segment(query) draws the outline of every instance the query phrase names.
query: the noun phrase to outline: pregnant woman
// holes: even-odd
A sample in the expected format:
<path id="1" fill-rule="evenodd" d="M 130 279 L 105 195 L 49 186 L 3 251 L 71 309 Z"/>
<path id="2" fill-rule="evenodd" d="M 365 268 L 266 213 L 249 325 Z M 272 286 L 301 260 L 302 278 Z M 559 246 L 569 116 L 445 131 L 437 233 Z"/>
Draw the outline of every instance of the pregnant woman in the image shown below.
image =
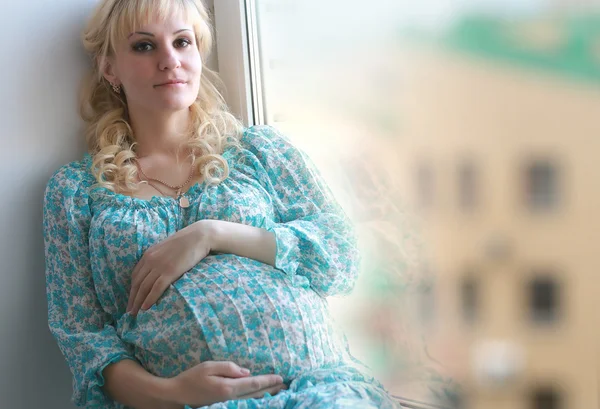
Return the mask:
<path id="1" fill-rule="evenodd" d="M 73 401 L 77 406 L 111 408 L 399 408 L 378 381 L 360 371 L 329 314 L 326 296 L 351 292 L 357 277 L 359 258 L 353 227 L 306 155 L 270 126 L 243 127 L 229 112 L 214 83 L 216 76 L 203 65 L 211 48 L 211 30 L 206 12 L 200 0 L 105 0 L 100 2 L 85 29 L 83 42 L 93 61 L 92 71 L 82 87 L 81 113 L 87 127 L 88 152 L 81 160 L 62 166 L 49 180 L 44 198 L 44 226 L 49 326 L 73 373 Z"/>

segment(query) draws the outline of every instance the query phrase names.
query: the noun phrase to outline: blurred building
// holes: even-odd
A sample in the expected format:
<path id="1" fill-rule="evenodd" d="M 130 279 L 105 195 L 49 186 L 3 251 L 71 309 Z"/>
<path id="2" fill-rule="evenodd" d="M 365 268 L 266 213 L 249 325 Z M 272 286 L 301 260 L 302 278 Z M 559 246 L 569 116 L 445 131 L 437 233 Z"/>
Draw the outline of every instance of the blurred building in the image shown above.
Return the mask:
<path id="1" fill-rule="evenodd" d="M 582 17 L 501 20 L 482 16 L 462 19 L 448 34 L 434 38 L 413 37 L 396 58 L 401 77 L 396 104 L 401 129 L 397 142 L 401 196 L 412 200 L 412 207 L 420 217 L 426 253 L 419 272 L 431 286 L 420 292 L 423 329 L 431 358 L 439 362 L 445 374 L 460 382 L 462 391 L 461 407 L 471 409 L 591 409 L 600 407 L 599 303 L 600 287 L 600 157 L 600 18 L 590 15 Z"/>

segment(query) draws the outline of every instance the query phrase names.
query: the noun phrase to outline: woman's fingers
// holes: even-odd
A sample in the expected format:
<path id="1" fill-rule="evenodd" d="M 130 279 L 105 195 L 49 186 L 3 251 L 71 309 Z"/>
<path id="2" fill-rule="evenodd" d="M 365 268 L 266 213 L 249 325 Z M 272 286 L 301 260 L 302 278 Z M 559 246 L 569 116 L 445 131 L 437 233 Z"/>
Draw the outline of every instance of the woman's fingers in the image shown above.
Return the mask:
<path id="1" fill-rule="evenodd" d="M 126 311 L 131 311 L 138 293 L 141 285 L 149 271 L 142 270 L 144 262 L 143 256 L 142 258 L 135 267 L 132 274 L 131 281 L 131 285 L 129 297 L 128 304 Z"/>
<path id="2" fill-rule="evenodd" d="M 235 378 L 244 377 L 249 375 L 249 370 L 242 368 L 233 362 L 229 361 L 210 361 L 205 363 L 207 366 L 209 375 L 219 376 L 231 378 Z"/>
<path id="3" fill-rule="evenodd" d="M 149 293 L 146 298 L 142 303 L 141 308 L 145 310 L 149 308 L 155 304 L 160 297 L 165 292 L 169 285 L 168 279 L 163 276 L 161 276 L 156 279 Z"/>
<path id="4" fill-rule="evenodd" d="M 132 305 L 131 312 L 134 316 L 138 312 L 141 306 L 142 302 L 146 299 L 156 280 L 156 274 L 153 272 L 149 272 L 146 276 L 142 283 L 140 284 L 139 288 L 136 293 L 134 301 Z M 130 299 L 132 298 L 130 295 Z"/>
<path id="5" fill-rule="evenodd" d="M 262 398 L 264 397 L 265 393 L 269 393 L 270 395 L 274 395 L 281 391 L 281 390 L 285 390 L 289 388 L 284 384 L 280 384 L 282 385 L 278 385 L 267 388 L 264 389 L 256 392 L 247 394 L 242 396 L 239 396 L 238 399 Z"/>
<path id="6" fill-rule="evenodd" d="M 135 266 L 131 274 L 131 282 L 132 288 L 135 286 L 139 287 L 148 273 L 152 266 L 152 263 L 149 264 L 150 269 L 145 265 L 148 264 L 148 260 L 149 258 L 153 257 L 151 252 L 152 248 L 148 249 Z"/>
<path id="7" fill-rule="evenodd" d="M 136 265 L 133 270 L 131 276 L 131 287 L 127 311 L 131 311 L 135 300 L 143 282 L 146 280 L 148 274 L 151 272 L 154 260 L 156 256 L 155 246 L 148 248 Z M 147 267 L 146 265 L 150 265 Z"/>
<path id="8" fill-rule="evenodd" d="M 140 271 L 143 267 L 145 263 L 145 257 L 142 256 L 142 257 L 138 262 L 134 268 L 131 275 L 132 284 L 134 284 L 136 283 L 136 279 Z"/>
<path id="9" fill-rule="evenodd" d="M 236 396 L 243 396 L 257 393 L 263 390 L 266 390 L 270 388 L 283 386 L 283 380 L 281 376 L 269 374 L 267 375 L 259 375 L 245 378 L 231 379 L 230 381 L 233 387 L 233 394 Z"/>

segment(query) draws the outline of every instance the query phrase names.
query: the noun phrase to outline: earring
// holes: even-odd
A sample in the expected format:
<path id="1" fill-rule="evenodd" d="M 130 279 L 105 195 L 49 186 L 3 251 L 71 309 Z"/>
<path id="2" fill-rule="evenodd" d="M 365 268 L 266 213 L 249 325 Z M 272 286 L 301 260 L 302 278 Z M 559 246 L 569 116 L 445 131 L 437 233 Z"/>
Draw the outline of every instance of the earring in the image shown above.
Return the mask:
<path id="1" fill-rule="evenodd" d="M 115 93 L 120 94 L 121 90 L 120 85 L 113 84 L 111 83 L 112 88 Z"/>

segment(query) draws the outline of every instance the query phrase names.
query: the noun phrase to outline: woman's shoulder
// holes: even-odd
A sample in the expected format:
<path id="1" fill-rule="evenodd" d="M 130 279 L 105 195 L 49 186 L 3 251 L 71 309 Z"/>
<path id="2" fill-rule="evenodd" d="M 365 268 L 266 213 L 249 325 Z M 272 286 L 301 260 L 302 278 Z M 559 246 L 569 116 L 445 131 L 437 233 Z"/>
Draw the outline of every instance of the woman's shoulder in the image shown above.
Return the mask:
<path id="1" fill-rule="evenodd" d="M 86 152 L 81 159 L 69 162 L 61 166 L 52 174 L 47 183 L 46 188 L 46 193 L 61 192 L 64 194 L 74 194 L 77 192 L 85 192 L 95 181 L 90 169 L 91 163 L 91 156 Z"/>
<path id="2" fill-rule="evenodd" d="M 285 150 L 295 147 L 291 140 L 283 133 L 278 129 L 270 125 L 256 125 L 245 128 L 241 138 L 241 144 L 253 151 L 262 152 L 266 151 L 272 154 L 276 153 L 276 151 Z"/>

